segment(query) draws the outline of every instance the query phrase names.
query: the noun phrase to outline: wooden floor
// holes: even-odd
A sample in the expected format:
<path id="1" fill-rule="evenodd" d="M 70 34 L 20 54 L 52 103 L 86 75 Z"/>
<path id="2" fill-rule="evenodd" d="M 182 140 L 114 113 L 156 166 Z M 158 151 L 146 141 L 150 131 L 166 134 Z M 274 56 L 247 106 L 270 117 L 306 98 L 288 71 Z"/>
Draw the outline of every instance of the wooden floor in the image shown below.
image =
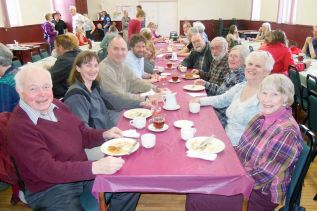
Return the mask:
<path id="1" fill-rule="evenodd" d="M 184 195 L 170 194 L 142 194 L 138 204 L 137 211 L 182 211 L 186 209 L 184 209 L 185 197 Z M 313 198 L 317 192 L 317 158 L 311 165 L 306 177 L 304 184 L 301 204 L 305 207 L 307 211 L 313 211 L 317 210 L 317 201 L 313 201 Z M 11 190 L 9 189 L 0 193 L 0 211 L 30 211 L 31 209 L 24 205 L 20 203 L 17 205 L 13 206 L 10 204 Z"/>

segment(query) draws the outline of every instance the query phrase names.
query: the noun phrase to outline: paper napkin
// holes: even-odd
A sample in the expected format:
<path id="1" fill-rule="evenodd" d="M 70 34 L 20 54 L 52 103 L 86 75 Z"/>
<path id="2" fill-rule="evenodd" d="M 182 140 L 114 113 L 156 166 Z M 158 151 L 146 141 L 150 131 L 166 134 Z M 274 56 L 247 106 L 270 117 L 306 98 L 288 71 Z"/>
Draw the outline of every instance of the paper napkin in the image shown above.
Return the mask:
<path id="1" fill-rule="evenodd" d="M 189 150 L 186 152 L 188 157 L 197 158 L 198 158 L 211 161 L 215 160 L 217 158 L 217 154 L 203 152 L 191 151 Z"/>
<path id="2" fill-rule="evenodd" d="M 123 131 L 123 133 L 122 133 L 124 137 L 137 138 L 141 137 L 140 136 L 140 132 L 139 134 L 135 129 L 132 129 L 128 130 Z"/>

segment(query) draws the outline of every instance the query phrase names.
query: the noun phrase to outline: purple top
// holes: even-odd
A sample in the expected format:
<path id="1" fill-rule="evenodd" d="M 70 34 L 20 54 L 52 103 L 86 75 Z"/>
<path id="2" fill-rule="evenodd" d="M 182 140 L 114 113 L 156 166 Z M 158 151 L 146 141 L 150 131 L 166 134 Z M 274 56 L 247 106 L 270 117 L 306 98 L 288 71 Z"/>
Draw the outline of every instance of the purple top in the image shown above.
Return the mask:
<path id="1" fill-rule="evenodd" d="M 46 21 L 46 22 L 42 24 L 42 29 L 43 27 L 44 33 L 48 34 L 47 35 L 47 42 L 50 43 L 54 43 L 55 40 L 57 35 L 58 35 L 58 32 L 56 31 L 54 26 L 52 22 Z"/>
<path id="2" fill-rule="evenodd" d="M 249 125 L 242 136 L 239 144 L 236 148 L 236 151 L 244 167 L 250 176 L 252 176 L 255 181 L 255 189 L 259 190 L 266 195 L 271 195 L 271 202 L 282 204 L 288 187 L 295 164 L 303 148 L 303 142 L 299 128 L 291 113 L 291 109 L 282 107 L 282 109 L 270 115 L 256 115 L 249 123 Z M 261 129 L 266 126 L 265 130 Z"/>

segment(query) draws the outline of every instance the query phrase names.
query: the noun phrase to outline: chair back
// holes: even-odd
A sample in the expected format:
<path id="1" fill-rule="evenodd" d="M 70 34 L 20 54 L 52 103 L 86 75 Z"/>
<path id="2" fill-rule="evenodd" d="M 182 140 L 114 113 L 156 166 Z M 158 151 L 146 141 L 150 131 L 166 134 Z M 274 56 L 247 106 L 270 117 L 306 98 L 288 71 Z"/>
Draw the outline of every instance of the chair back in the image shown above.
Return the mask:
<path id="1" fill-rule="evenodd" d="M 49 57 L 49 55 L 47 51 L 42 51 L 40 54 L 41 58 L 43 59 Z"/>
<path id="2" fill-rule="evenodd" d="M 295 91 L 294 102 L 299 105 L 301 106 L 301 108 L 305 110 L 306 109 L 303 100 L 302 91 L 302 87 L 301 85 L 299 73 L 296 67 L 291 65 L 290 65 L 288 69 L 289 78 L 290 78 L 294 86 Z"/>
<path id="3" fill-rule="evenodd" d="M 34 62 L 38 61 L 42 59 L 40 55 L 36 54 L 37 55 L 32 55 L 31 58 L 32 62 Z"/>
<path id="4" fill-rule="evenodd" d="M 12 61 L 12 65 L 14 68 L 18 68 L 22 66 L 21 62 L 19 61 L 21 60 L 14 60 Z"/>
<path id="5" fill-rule="evenodd" d="M 317 95 L 313 94 L 309 94 L 308 101 L 308 125 L 311 130 L 315 132 L 317 132 Z"/>
<path id="6" fill-rule="evenodd" d="M 305 176 L 307 173 L 315 152 L 316 150 L 316 138 L 314 134 L 304 125 L 300 125 L 300 128 L 305 140 L 307 140 L 307 145 L 305 142 L 303 148 L 303 149 L 296 163 L 287 192 L 286 197 L 285 204 L 282 210 L 292 211 L 294 207 L 300 207 L 300 201 L 302 189 L 302 187 Z"/>

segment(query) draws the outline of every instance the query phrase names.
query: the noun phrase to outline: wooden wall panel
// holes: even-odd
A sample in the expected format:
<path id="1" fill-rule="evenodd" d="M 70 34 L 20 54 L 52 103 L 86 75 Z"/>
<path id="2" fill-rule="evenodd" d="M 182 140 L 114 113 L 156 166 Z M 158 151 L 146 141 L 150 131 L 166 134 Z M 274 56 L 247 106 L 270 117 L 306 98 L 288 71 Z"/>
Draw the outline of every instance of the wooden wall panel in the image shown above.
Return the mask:
<path id="1" fill-rule="evenodd" d="M 5 44 L 14 43 L 14 40 L 21 43 L 24 42 L 45 42 L 44 38 L 43 37 L 43 29 L 42 29 L 40 24 L 35 24 L 37 25 L 30 25 L 18 27 L 6 28 L 0 28 L 0 42 L 4 43 Z"/>

